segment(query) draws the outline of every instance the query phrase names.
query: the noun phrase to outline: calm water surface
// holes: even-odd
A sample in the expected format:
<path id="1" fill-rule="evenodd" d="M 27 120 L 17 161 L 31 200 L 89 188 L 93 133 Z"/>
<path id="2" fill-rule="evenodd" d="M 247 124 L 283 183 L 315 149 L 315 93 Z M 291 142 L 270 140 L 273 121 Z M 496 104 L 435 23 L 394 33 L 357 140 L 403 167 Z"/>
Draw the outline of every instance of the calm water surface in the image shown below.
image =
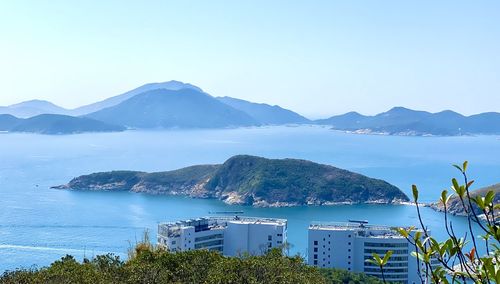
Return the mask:
<path id="1" fill-rule="evenodd" d="M 306 254 L 307 225 L 312 221 L 344 221 L 348 219 L 365 219 L 375 224 L 410 225 L 417 223 L 415 207 L 375 205 L 278 208 L 256 208 L 227 205 L 219 201 L 125 193 L 87 192 L 73 192 L 49 189 L 50 186 L 66 183 L 73 177 L 87 173 L 120 169 L 150 171 L 170 170 L 194 164 L 209 163 L 220 163 L 235 154 L 250 154 L 274 158 L 300 158 L 333 165 L 385 180 L 399 187 L 408 194 L 412 183 L 420 185 L 422 201 L 433 201 L 438 197 L 441 190 L 448 187 L 450 178 L 459 175 L 450 165 L 467 159 L 470 163 L 470 174 L 477 182 L 476 187 L 500 182 L 500 138 L 496 136 L 458 137 L 399 137 L 364 135 L 350 135 L 320 127 L 278 127 L 218 130 L 161 131 L 51 136 L 27 134 L 0 134 L 0 271 L 21 266 L 46 265 L 67 253 L 80 257 L 112 252 L 124 257 L 128 248 L 140 238 L 145 229 L 149 229 L 155 238 L 157 222 L 208 215 L 208 211 L 244 211 L 246 215 L 288 218 L 289 222 L 289 239 L 293 246 L 292 253 Z M 424 208 L 425 220 L 437 238 L 443 238 L 441 214 Z M 457 231 L 465 231 L 465 218 L 452 218 Z"/>

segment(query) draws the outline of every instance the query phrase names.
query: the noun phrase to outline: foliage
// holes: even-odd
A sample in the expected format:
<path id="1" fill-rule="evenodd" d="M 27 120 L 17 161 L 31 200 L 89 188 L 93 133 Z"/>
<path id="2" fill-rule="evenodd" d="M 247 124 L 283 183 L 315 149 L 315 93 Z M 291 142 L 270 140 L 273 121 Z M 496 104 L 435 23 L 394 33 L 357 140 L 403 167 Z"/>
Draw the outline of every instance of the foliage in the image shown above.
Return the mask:
<path id="1" fill-rule="evenodd" d="M 366 262 L 370 262 L 370 263 L 374 264 L 379 267 L 381 271 L 382 277 L 383 282 L 386 283 L 384 270 L 384 266 L 388 263 L 388 261 L 394 252 L 390 250 L 385 253 L 385 254 L 382 258 L 377 254 L 376 253 L 372 253 L 372 259 L 367 259 Z"/>
<path id="2" fill-rule="evenodd" d="M 0 278 L 0 283 L 6 284 L 17 283 L 143 283 L 286 283 L 378 283 L 376 279 L 363 275 L 337 270 L 325 269 L 320 271 L 318 268 L 307 266 L 299 256 L 291 257 L 284 256 L 280 250 L 275 249 L 262 256 L 225 257 L 216 252 L 201 250 L 173 253 L 154 247 L 146 241 L 137 244 L 129 254 L 130 258 L 126 261 L 121 261 L 118 257 L 111 254 L 97 256 L 91 260 L 85 259 L 81 263 L 68 255 L 53 263 L 49 267 L 38 269 L 22 269 L 5 272 Z"/>
<path id="3" fill-rule="evenodd" d="M 423 263 L 422 282 L 427 278 L 431 279 L 433 283 L 463 283 L 470 279 L 476 283 L 500 283 L 500 224 L 497 219 L 500 204 L 495 204 L 495 192 L 491 190 L 483 195 L 471 196 L 470 189 L 474 181 L 469 181 L 466 171 L 468 163 L 464 162 L 461 166 L 454 165 L 460 172 L 463 178 L 463 184 L 453 177 L 451 189 L 459 199 L 465 211 L 468 224 L 468 232 L 463 236 L 457 236 L 453 228 L 453 223 L 448 218 L 448 204 L 451 197 L 446 189 L 442 191 L 440 201 L 444 207 L 444 228 L 448 236 L 447 240 L 439 242 L 430 235 L 423 221 L 418 200 L 419 191 L 416 185 L 412 186 L 413 196 L 420 224 L 420 228 L 399 229 L 400 234 L 404 236 L 416 249 L 414 253 L 419 269 Z M 479 208 L 481 214 L 470 208 Z M 486 251 L 484 255 L 479 255 L 482 250 Z M 440 264 L 435 266 L 434 261 Z M 471 247 L 470 251 L 467 246 Z"/>
<path id="4" fill-rule="evenodd" d="M 375 277 L 359 273 L 353 273 L 346 270 L 336 269 L 328 269 L 324 268 L 320 269 L 320 273 L 326 278 L 327 283 L 336 284 L 380 284 L 384 282 Z"/>

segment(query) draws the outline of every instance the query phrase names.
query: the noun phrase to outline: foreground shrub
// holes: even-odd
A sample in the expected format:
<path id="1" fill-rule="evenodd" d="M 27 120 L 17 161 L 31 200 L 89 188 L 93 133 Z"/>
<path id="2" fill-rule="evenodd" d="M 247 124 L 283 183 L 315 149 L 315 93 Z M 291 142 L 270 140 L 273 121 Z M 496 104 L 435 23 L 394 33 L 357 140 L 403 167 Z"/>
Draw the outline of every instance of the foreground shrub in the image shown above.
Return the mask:
<path id="1" fill-rule="evenodd" d="M 320 270 L 314 267 L 307 266 L 300 256 L 290 257 L 283 255 L 280 250 L 273 250 L 262 256 L 225 257 L 216 252 L 211 252 L 206 250 L 171 253 L 164 250 L 155 248 L 148 243 L 140 243 L 131 251 L 129 260 L 123 261 L 118 257 L 111 254 L 98 256 L 90 260 L 84 259 L 82 263 L 68 255 L 53 263 L 47 267 L 39 269 L 21 269 L 5 272 L 0 278 L 0 283 L 87 283 L 91 284 L 100 283 L 229 283 L 320 283 L 380 283 L 376 280 L 363 275 L 351 273 L 346 271 L 327 269 Z"/>

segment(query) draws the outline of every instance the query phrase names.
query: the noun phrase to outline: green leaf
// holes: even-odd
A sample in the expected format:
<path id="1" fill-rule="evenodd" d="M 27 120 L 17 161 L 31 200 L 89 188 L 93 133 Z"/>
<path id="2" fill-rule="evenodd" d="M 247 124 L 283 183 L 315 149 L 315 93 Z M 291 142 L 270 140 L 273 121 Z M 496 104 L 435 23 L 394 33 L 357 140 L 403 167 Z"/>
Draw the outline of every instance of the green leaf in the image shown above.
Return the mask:
<path id="1" fill-rule="evenodd" d="M 418 189 L 416 185 L 412 185 L 412 190 L 414 201 L 417 202 L 418 200 Z"/>
<path id="2" fill-rule="evenodd" d="M 447 190 L 443 190 L 441 194 L 441 201 L 443 205 L 447 205 L 447 204 L 449 200 L 450 196 L 448 196 L 448 192 Z"/>
<path id="3" fill-rule="evenodd" d="M 409 232 L 404 228 L 397 228 L 397 232 L 402 236 L 405 238 L 408 238 L 409 234 Z"/>
<path id="4" fill-rule="evenodd" d="M 491 206 L 491 203 L 492 205 L 496 194 L 495 193 L 495 192 L 491 190 L 489 191 L 488 191 L 484 199 L 485 203 L 485 206 Z"/>
<path id="5" fill-rule="evenodd" d="M 455 190 L 456 192 L 459 188 L 460 187 L 456 178 L 452 178 L 452 183 L 453 187 Z"/>
<path id="6" fill-rule="evenodd" d="M 466 172 L 468 163 L 468 161 L 464 161 L 463 163 L 463 167 L 462 168 L 463 172 Z"/>
<path id="7" fill-rule="evenodd" d="M 393 252 L 394 251 L 390 250 L 386 252 L 382 261 L 382 266 L 386 265 L 390 257 L 392 256 Z"/>

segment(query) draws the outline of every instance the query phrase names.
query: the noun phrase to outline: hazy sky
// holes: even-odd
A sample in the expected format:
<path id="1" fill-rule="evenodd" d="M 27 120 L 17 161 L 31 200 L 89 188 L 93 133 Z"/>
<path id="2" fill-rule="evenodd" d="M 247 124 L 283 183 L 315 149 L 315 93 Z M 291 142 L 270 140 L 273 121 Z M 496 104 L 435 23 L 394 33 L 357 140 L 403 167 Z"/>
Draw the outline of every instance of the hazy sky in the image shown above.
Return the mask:
<path id="1" fill-rule="evenodd" d="M 229 96 L 284 106 L 314 118 L 356 110 L 366 114 L 378 113 L 396 105 L 432 111 L 451 109 L 467 114 L 488 111 L 500 111 L 500 1 L 370 1 L 271 1 L 183 1 L 79 1 L 5 0 L 0 2 L 0 106 L 35 98 L 48 100 L 65 107 L 75 107 L 116 95 L 146 83 L 176 79 L 198 85 L 213 96 Z"/>

